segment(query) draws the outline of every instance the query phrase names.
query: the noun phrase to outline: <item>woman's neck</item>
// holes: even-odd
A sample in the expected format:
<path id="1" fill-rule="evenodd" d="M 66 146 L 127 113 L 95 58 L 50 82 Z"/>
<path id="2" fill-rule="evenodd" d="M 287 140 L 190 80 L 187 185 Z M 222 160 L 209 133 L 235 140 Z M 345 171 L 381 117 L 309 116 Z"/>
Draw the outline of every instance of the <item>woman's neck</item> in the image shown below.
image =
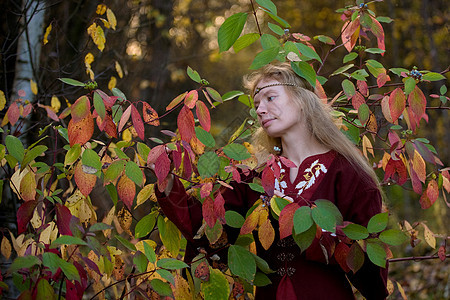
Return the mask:
<path id="1" fill-rule="evenodd" d="M 310 156 L 327 152 L 331 150 L 317 141 L 311 134 L 305 134 L 301 136 L 286 138 L 282 138 L 282 156 L 287 158 L 293 162 L 298 166 L 303 162 L 303 160 Z"/>

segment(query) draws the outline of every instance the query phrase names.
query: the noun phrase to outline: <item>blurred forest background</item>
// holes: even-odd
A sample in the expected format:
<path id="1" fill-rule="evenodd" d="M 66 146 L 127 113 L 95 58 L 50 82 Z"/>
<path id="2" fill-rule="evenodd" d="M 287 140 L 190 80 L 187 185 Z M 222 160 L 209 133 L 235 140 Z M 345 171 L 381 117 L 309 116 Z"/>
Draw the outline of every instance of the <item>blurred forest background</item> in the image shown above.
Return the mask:
<path id="1" fill-rule="evenodd" d="M 219 54 L 217 39 L 218 29 L 227 17 L 237 12 L 251 11 L 251 0 L 113 0 L 103 1 L 114 13 L 117 19 L 116 30 L 105 29 L 106 47 L 101 53 L 87 34 L 87 28 L 97 16 L 96 9 L 100 1 L 75 0 L 22 1 L 16 0 L 1 0 L 0 13 L 1 24 L 0 41 L 0 90 L 4 91 L 8 103 L 18 97 L 16 88 L 19 48 L 19 37 L 24 29 L 21 25 L 25 11 L 43 14 L 43 21 L 37 25 L 36 32 L 25 35 L 28 42 L 38 41 L 33 47 L 41 50 L 40 54 L 32 59 L 32 73 L 39 90 L 36 100 L 42 105 L 50 105 L 52 96 L 57 96 L 65 108 L 66 100 L 71 103 L 86 91 L 65 85 L 56 78 L 68 77 L 85 82 L 90 79 L 85 67 L 85 57 L 90 51 L 96 59 L 90 64 L 100 88 L 116 85 L 129 99 L 146 101 L 162 115 L 167 104 L 180 93 L 196 87 L 186 74 L 187 65 L 196 70 L 222 94 L 228 91 L 242 89 L 242 76 L 247 73 L 255 52 L 260 50 L 256 44 L 236 55 L 230 51 Z M 379 16 L 387 16 L 395 20 L 389 24 L 383 23 L 386 37 L 386 56 L 376 56 L 385 67 L 417 68 L 440 72 L 449 67 L 449 20 L 448 0 L 387 0 L 370 7 Z M 290 31 L 312 36 L 323 34 L 334 38 L 339 35 L 343 23 L 335 10 L 355 2 L 346 0 L 275 0 L 279 14 L 292 25 Z M 390 276 L 402 283 L 410 299 L 435 299 L 433 295 L 450 295 L 448 259 L 444 264 L 439 261 L 403 262 L 392 263 Z M 386 192 L 390 210 L 397 215 L 399 220 L 419 221 L 424 219 L 433 220 L 434 224 L 427 224 L 435 233 L 448 235 L 448 210 L 443 201 L 437 201 L 429 210 L 421 210 L 418 200 L 399 187 L 387 188 Z M 435 146 L 445 166 L 450 164 L 450 120 L 446 109 L 430 111 L 430 119 L 422 134 Z M 244 121 L 248 113 L 248 109 L 237 101 L 229 101 L 214 110 L 212 133 L 226 141 L 231 133 Z M 3 199 L 0 204 L 0 224 L 14 223 L 17 204 L 11 199 Z M 346 50 L 341 47 L 330 56 L 321 74 L 329 74 L 341 66 Z M 33 114 L 28 134 L 35 138 L 37 130 L 47 122 L 45 110 L 40 110 L 40 114 Z M 416 248 L 407 247 L 395 256 L 425 255 L 419 244 Z M 332 98 L 340 88 L 330 80 L 325 86 L 326 93 Z M 174 130 L 175 119 L 163 118 L 163 127 Z M 431 93 L 438 94 L 441 83 L 427 85 Z M 51 24 L 52 28 L 45 46 L 42 41 L 45 30 Z M 252 25 L 243 32 L 256 32 L 256 28 Z M 151 132 L 149 136 L 161 137 L 160 132 Z M 260 14 L 259 23 L 268 23 Z M 123 74 L 117 71 L 116 64 L 120 64 Z M 316 49 L 320 55 L 329 49 Z"/>

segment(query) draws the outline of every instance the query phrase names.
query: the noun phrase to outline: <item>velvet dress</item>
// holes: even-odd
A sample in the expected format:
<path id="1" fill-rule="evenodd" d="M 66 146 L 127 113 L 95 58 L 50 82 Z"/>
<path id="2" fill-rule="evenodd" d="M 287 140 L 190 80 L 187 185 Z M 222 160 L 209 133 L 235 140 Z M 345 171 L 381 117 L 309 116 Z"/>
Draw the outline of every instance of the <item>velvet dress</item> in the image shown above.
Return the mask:
<path id="1" fill-rule="evenodd" d="M 257 255 L 267 261 L 274 273 L 267 274 L 273 284 L 256 288 L 255 299 L 354 299 L 350 281 L 366 299 L 384 299 L 387 295 L 386 285 L 387 277 L 387 268 L 381 268 L 371 263 L 366 257 L 364 265 L 356 274 L 344 272 L 333 258 L 326 260 L 319 244 L 326 243 L 326 238 L 338 239 L 332 234 L 325 231 L 320 240 L 316 239 L 308 250 L 302 253 L 291 236 L 280 240 L 276 221 L 272 221 L 276 234 L 275 241 L 268 250 L 264 250 L 256 236 Z M 325 153 L 311 156 L 305 159 L 299 167 L 296 179 L 292 183 L 289 178 L 289 168 L 280 163 L 281 175 L 280 180 L 275 179 L 275 189 L 290 197 L 301 206 L 306 204 L 305 199 L 312 201 L 319 199 L 325 199 L 334 203 L 340 211 L 344 220 L 366 226 L 372 216 L 381 212 L 381 196 L 376 184 L 361 171 L 356 170 L 343 156 L 332 150 Z M 165 215 L 177 226 L 188 241 L 185 260 L 189 261 L 196 255 L 198 246 L 210 250 L 207 239 L 197 240 L 193 239 L 202 223 L 201 202 L 187 195 L 181 182 L 175 178 L 171 193 L 167 196 L 157 192 L 158 201 Z M 225 209 L 237 211 L 245 216 L 246 212 L 261 195 L 250 189 L 247 184 L 232 182 L 233 189 L 227 189 L 222 192 L 225 202 Z M 233 242 L 239 232 L 225 225 L 229 241 Z M 259 175 L 253 174 L 244 178 L 243 182 L 252 182 L 252 177 Z M 219 255 L 226 260 L 226 249 Z"/>

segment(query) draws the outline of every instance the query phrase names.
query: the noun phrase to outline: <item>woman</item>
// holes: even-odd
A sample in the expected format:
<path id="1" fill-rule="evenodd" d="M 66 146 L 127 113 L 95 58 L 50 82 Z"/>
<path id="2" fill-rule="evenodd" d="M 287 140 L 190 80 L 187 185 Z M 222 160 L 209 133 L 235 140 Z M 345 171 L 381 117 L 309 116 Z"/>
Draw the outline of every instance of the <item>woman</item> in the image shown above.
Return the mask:
<path id="1" fill-rule="evenodd" d="M 254 142 L 260 159 L 266 157 L 270 154 L 280 155 L 289 159 L 296 167 L 288 167 L 279 162 L 282 177 L 275 180 L 275 193 L 302 206 L 319 199 L 326 199 L 336 204 L 345 220 L 365 226 L 371 217 L 381 211 L 381 198 L 375 174 L 355 147 L 340 131 L 334 124 L 328 107 L 315 95 L 311 86 L 300 77 L 286 64 L 269 65 L 247 78 L 246 83 L 252 94 L 256 111 L 261 128 L 255 133 Z M 345 273 L 333 259 L 326 258 L 321 250 L 334 243 L 329 241 L 337 238 L 325 232 L 320 239 L 316 239 L 306 253 L 301 253 L 291 236 L 280 241 L 277 228 L 274 244 L 266 251 L 255 238 L 258 256 L 266 260 L 275 272 L 269 275 L 272 285 L 256 288 L 256 299 L 355 299 L 348 278 L 367 299 L 383 299 L 387 296 L 386 287 L 387 270 L 375 266 L 367 258 L 363 267 L 355 274 Z M 183 234 L 192 244 L 197 243 L 192 239 L 202 222 L 201 205 L 198 201 L 186 195 L 182 185 L 178 180 L 171 180 L 164 194 L 158 194 L 159 202 L 164 212 L 180 229 Z M 240 184 L 232 183 L 234 190 L 228 189 L 222 194 L 225 200 L 225 208 L 237 211 L 244 214 L 260 196 L 244 183 L 252 180 L 253 173 Z M 195 246 L 187 249 L 186 257 L 189 261 L 195 254 Z"/>

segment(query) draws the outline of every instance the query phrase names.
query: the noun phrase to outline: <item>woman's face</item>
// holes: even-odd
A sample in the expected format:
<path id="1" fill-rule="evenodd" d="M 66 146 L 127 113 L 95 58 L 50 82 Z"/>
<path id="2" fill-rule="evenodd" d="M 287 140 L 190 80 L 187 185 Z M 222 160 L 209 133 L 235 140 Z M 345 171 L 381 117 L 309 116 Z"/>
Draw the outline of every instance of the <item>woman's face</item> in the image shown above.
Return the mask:
<path id="1" fill-rule="evenodd" d="M 278 81 L 271 79 L 267 80 L 263 80 L 257 84 L 257 88 L 261 88 L 264 87 L 254 98 L 255 107 L 259 122 L 269 136 L 274 137 L 281 137 L 289 133 L 297 131 L 302 124 L 298 106 L 290 98 L 283 85 L 265 86 L 279 83 Z"/>

